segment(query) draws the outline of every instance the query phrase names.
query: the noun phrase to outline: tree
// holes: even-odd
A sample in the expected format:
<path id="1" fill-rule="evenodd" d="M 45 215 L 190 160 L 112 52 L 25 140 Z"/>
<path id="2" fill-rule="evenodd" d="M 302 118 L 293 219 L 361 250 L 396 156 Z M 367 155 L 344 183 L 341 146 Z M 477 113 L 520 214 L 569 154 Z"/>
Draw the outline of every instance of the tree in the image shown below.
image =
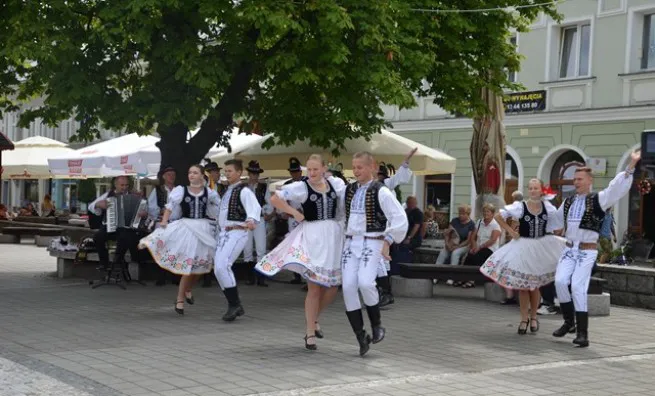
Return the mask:
<path id="1" fill-rule="evenodd" d="M 73 115 L 83 125 L 75 138 L 85 140 L 96 137 L 102 128 L 146 134 L 156 132 L 161 136 L 162 167 L 171 165 L 180 170 L 199 161 L 214 143 L 227 144 L 225 132 L 237 124 L 244 132 L 275 133 L 269 144 L 287 144 L 306 139 L 314 146 L 343 148 L 345 138 L 369 136 L 385 126 L 381 103 L 407 108 L 416 105 L 413 94 L 435 96 L 435 103 L 452 112 L 469 116 L 487 110 L 478 93 L 485 86 L 499 93 L 505 88 L 516 88 L 503 73 L 485 73 L 489 70 L 517 70 L 521 61 L 507 38 L 510 27 L 524 31 L 541 10 L 555 17 L 554 5 L 531 6 L 533 0 L 375 0 L 284 0 L 268 1 L 246 0 L 127 0 L 106 2 L 97 0 L 39 1 L 6 0 L 0 4 L 0 111 L 15 111 L 20 103 L 43 96 L 43 104 L 22 112 L 19 124 L 24 127 L 38 117 L 52 126 Z M 433 13 L 424 9 L 524 7 L 512 12 L 494 11 L 479 13 Z M 199 125 L 201 130 L 187 142 L 186 131 Z"/>

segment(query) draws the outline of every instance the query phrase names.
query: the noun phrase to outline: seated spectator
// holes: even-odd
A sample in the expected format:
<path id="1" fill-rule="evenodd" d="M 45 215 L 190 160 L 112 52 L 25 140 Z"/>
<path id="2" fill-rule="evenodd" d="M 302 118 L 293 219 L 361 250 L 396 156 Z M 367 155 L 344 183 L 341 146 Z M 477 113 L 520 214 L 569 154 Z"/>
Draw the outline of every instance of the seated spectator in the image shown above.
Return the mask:
<path id="1" fill-rule="evenodd" d="M 421 231 L 421 235 L 423 239 L 437 239 L 439 231 L 439 227 L 438 223 L 436 219 L 436 208 L 432 205 L 428 205 L 424 213 L 424 220 Z"/>
<path id="2" fill-rule="evenodd" d="M 25 207 L 20 209 L 19 216 L 34 216 L 38 217 L 39 216 L 38 212 L 34 209 L 34 207 L 32 203 L 28 203 Z"/>
<path id="3" fill-rule="evenodd" d="M 471 239 L 471 244 L 469 253 L 465 260 L 464 265 L 480 267 L 499 247 L 499 241 L 501 234 L 501 228 L 494 218 L 496 209 L 492 204 L 488 203 L 483 205 L 482 210 L 483 218 L 477 222 L 475 230 Z M 468 281 L 461 286 L 465 288 L 474 287 L 476 283 Z"/>
<path id="4" fill-rule="evenodd" d="M 436 264 L 446 264 L 450 258 L 449 264 L 459 265 L 462 258 L 468 253 L 470 244 L 470 239 L 474 230 L 474 222 L 470 219 L 471 209 L 470 205 L 460 205 L 458 208 L 458 217 L 452 219 L 448 228 L 444 232 L 444 239 L 445 245 L 439 254 Z"/>
<path id="5" fill-rule="evenodd" d="M 0 204 L 0 220 L 10 220 L 11 217 L 10 216 L 8 212 L 7 208 L 4 204 Z"/>
<path id="6" fill-rule="evenodd" d="M 43 217 L 51 217 L 55 216 L 55 207 L 54 203 L 51 199 L 50 195 L 46 194 L 41 205 L 41 212 Z"/>

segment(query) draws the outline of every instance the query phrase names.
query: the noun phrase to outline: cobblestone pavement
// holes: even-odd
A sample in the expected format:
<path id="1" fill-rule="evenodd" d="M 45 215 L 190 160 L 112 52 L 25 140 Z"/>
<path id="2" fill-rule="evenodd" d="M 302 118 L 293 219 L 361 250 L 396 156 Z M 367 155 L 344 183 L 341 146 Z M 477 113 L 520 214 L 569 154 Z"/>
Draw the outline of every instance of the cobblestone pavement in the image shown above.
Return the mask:
<path id="1" fill-rule="evenodd" d="M 220 321 L 226 305 L 218 288 L 195 290 L 196 305 L 186 307 L 186 316 L 177 316 L 173 311 L 176 289 L 170 285 L 162 287 L 131 285 L 124 291 L 110 286 L 91 290 L 85 280 L 54 279 L 55 261 L 43 249 L 25 244 L 0 246 L 0 395 L 171 395 L 395 395 L 653 395 L 655 386 L 655 312 L 612 307 L 612 316 L 590 319 L 590 349 L 572 348 L 571 337 L 559 341 L 549 335 L 561 320 L 553 316 L 541 318 L 541 331 L 536 335 L 517 336 L 517 308 L 483 301 L 481 288 L 466 290 L 438 286 L 434 299 L 396 299 L 396 304 L 382 314 L 388 333 L 384 342 L 374 346 L 365 358 L 358 357 L 356 343 L 344 314 L 343 303 L 339 298 L 320 319 L 326 338 L 319 341 L 319 351 L 313 352 L 303 349 L 303 294 L 297 286 L 273 282 L 269 288 L 239 287 L 247 314 L 232 324 Z"/>

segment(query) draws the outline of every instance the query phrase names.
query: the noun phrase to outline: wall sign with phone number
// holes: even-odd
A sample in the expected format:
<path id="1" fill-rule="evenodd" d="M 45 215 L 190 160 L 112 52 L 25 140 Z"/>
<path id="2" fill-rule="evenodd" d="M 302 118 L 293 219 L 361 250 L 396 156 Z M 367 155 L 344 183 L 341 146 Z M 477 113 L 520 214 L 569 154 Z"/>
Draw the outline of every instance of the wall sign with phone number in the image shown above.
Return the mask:
<path id="1" fill-rule="evenodd" d="M 505 111 L 507 113 L 516 113 L 523 112 L 542 111 L 546 109 L 546 90 L 536 91 L 507 94 L 504 99 Z"/>

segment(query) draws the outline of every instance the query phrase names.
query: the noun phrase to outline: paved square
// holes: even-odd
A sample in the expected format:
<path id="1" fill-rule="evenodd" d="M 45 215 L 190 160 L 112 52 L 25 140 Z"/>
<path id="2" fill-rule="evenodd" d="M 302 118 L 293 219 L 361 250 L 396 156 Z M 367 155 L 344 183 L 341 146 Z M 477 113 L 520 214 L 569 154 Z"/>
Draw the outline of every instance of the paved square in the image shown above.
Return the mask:
<path id="1" fill-rule="evenodd" d="M 86 281 L 54 279 L 55 261 L 41 248 L 26 244 L 0 246 L 0 395 L 208 395 L 453 395 L 655 395 L 655 312 L 612 307 L 611 317 L 590 319 L 590 349 L 574 349 L 570 337 L 559 341 L 549 335 L 561 322 L 558 316 L 541 317 L 541 331 L 536 335 L 517 336 L 518 308 L 485 302 L 480 288 L 467 290 L 438 286 L 434 299 L 398 299 L 382 316 L 388 331 L 386 341 L 373 347 L 365 358 L 358 357 L 356 342 L 345 317 L 341 298 L 320 319 L 326 338 L 319 341 L 318 352 L 304 350 L 303 292 L 296 286 L 273 282 L 269 288 L 239 287 L 247 314 L 232 324 L 220 321 L 226 305 L 220 289 L 195 289 L 196 305 L 186 307 L 184 317 L 173 313 L 176 287 L 169 285 L 163 287 L 131 285 L 126 291 L 108 286 L 91 291 Z"/>

